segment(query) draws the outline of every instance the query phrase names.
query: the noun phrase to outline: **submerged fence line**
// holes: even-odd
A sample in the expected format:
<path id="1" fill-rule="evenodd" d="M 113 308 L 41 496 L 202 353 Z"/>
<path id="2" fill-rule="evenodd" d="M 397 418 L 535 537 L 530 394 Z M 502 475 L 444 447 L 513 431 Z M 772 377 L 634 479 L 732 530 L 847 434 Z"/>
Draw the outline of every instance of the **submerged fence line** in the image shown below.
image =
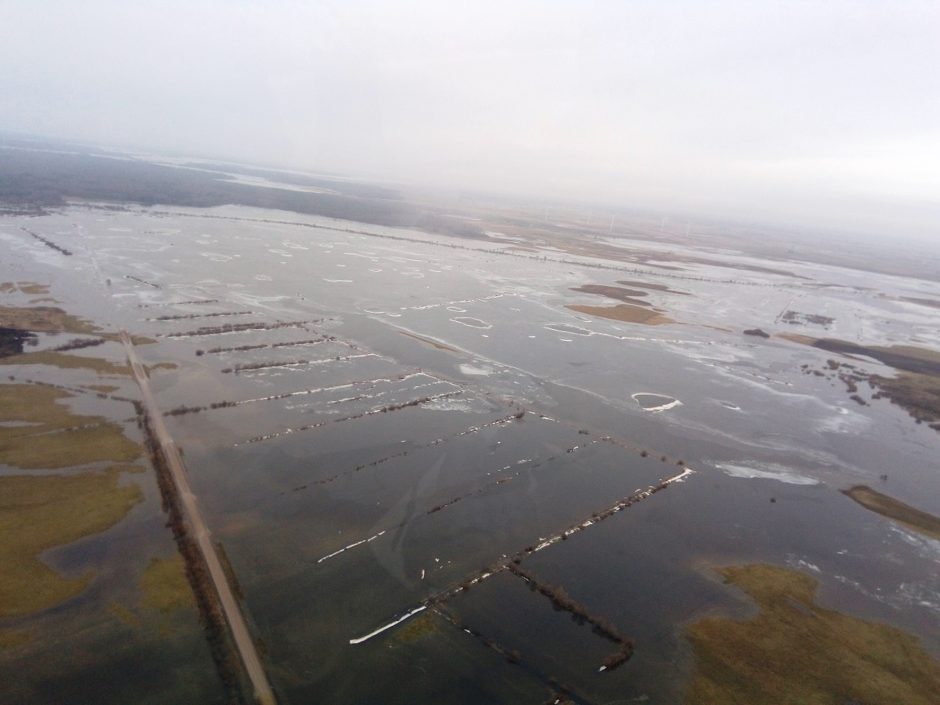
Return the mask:
<path id="1" fill-rule="evenodd" d="M 686 466 L 682 472 L 662 480 L 657 484 L 635 492 L 602 510 L 592 513 L 590 517 L 550 536 L 526 547 L 512 555 L 504 558 L 493 565 L 473 574 L 458 584 L 450 586 L 427 597 L 419 604 L 425 608 L 433 607 L 446 601 L 499 573 L 509 569 L 510 564 L 518 565 L 522 560 L 578 533 L 585 530 L 677 483 L 683 482 L 696 471 Z M 404 621 L 405 619 L 398 617 L 390 623 L 363 637 L 351 639 L 350 644 L 361 643 Z M 413 609 L 407 613 L 410 615 L 416 613 Z"/>

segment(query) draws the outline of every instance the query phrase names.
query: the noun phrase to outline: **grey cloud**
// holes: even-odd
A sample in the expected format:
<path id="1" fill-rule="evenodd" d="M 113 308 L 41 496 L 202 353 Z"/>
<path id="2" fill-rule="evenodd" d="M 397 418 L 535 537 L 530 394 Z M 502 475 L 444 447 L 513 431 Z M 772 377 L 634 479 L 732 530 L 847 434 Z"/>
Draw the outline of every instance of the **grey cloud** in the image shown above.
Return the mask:
<path id="1" fill-rule="evenodd" d="M 225 157 L 423 185 L 442 185 L 642 207 L 692 210 L 874 231 L 900 230 L 936 238 L 940 188 L 940 8 L 936 3 L 568 2 L 230 2 L 0 2 L 0 127 L 123 145 Z"/>

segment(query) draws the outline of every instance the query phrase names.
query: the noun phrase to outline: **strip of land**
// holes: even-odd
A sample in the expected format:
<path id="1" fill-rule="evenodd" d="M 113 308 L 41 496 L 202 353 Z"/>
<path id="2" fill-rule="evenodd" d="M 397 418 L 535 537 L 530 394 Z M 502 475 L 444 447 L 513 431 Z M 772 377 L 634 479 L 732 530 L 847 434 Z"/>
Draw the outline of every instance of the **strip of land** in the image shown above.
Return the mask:
<path id="1" fill-rule="evenodd" d="M 433 339 L 429 338 L 407 331 L 400 331 L 402 335 L 410 337 L 420 341 L 436 349 L 455 353 L 460 352 L 451 346 Z"/>
<path id="2" fill-rule="evenodd" d="M 620 304 L 612 306 L 568 305 L 569 309 L 577 312 L 624 322 L 651 325 L 661 325 L 675 322 L 673 320 L 657 311 L 630 304 Z"/>
<path id="3" fill-rule="evenodd" d="M 876 399 L 884 397 L 904 409 L 919 423 L 925 423 L 935 430 L 940 431 L 940 352 L 924 348 L 900 345 L 882 346 L 865 346 L 842 340 L 781 333 L 779 337 L 802 344 L 852 357 L 873 358 L 897 371 L 897 377 L 887 377 L 877 374 L 856 372 L 849 376 L 841 375 L 852 393 L 856 391 L 855 382 L 864 380 L 873 388 L 878 390 L 871 398 Z M 831 361 L 830 369 L 838 368 L 838 363 Z"/>
<path id="4" fill-rule="evenodd" d="M 926 512 L 917 509 L 901 501 L 881 493 L 867 486 L 859 485 L 843 491 L 843 493 L 861 505 L 870 510 L 906 526 L 932 539 L 940 540 L 940 518 Z"/>
<path id="5" fill-rule="evenodd" d="M 570 289 L 577 292 L 599 295 L 626 303 L 645 306 L 649 306 L 649 302 L 638 300 L 638 297 L 644 297 L 648 296 L 648 292 L 608 285 L 590 284 L 580 286 Z"/>
<path id="6" fill-rule="evenodd" d="M 150 388 L 145 369 L 138 359 L 129 335 L 122 330 L 120 337 L 125 347 L 132 372 L 141 390 L 142 401 L 152 430 L 165 458 L 190 535 L 195 542 L 204 560 L 237 649 L 254 691 L 257 702 L 261 705 L 274 705 L 276 700 L 238 602 L 229 584 L 208 528 L 201 515 L 195 496 L 190 487 L 181 456 L 166 427 Z"/>

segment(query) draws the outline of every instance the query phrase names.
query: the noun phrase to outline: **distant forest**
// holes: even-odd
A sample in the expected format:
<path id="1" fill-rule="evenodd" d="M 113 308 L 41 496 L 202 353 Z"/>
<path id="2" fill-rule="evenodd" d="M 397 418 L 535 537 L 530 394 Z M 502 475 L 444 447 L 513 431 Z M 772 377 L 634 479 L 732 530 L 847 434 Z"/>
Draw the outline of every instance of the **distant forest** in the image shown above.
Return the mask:
<path id="1" fill-rule="evenodd" d="M 20 210 L 40 212 L 46 209 L 64 206 L 71 199 L 130 204 L 199 207 L 238 205 L 281 210 L 388 226 L 412 227 L 438 233 L 463 237 L 483 237 L 482 233 L 472 225 L 408 203 L 398 192 L 377 186 L 342 180 L 218 164 L 189 163 L 180 168 L 155 164 L 118 155 L 79 153 L 59 151 L 37 151 L 35 143 L 29 143 L 30 150 L 12 140 L 0 140 L 0 204 Z M 271 180 L 302 187 L 329 189 L 333 193 L 313 193 L 229 182 L 221 171 Z"/>

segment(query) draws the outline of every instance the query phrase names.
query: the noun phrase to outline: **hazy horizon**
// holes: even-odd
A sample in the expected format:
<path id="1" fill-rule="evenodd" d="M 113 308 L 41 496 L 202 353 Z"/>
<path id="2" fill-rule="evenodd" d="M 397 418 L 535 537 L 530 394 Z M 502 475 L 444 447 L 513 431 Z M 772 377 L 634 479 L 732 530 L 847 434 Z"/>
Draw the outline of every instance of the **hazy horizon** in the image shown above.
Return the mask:
<path id="1" fill-rule="evenodd" d="M 211 2 L 127 5 L 112 2 L 27 4 L 13 1 L 0 6 L 0 128 L 131 148 L 175 152 L 408 184 L 653 209 L 936 240 L 940 205 L 940 78 L 930 68 L 940 63 L 940 49 L 933 40 L 940 25 L 940 6 L 924 3 L 754 5 L 728 2 L 705 6 L 690 2 L 572 5 L 524 2 L 462 6 L 432 3 L 378 4 Z"/>

